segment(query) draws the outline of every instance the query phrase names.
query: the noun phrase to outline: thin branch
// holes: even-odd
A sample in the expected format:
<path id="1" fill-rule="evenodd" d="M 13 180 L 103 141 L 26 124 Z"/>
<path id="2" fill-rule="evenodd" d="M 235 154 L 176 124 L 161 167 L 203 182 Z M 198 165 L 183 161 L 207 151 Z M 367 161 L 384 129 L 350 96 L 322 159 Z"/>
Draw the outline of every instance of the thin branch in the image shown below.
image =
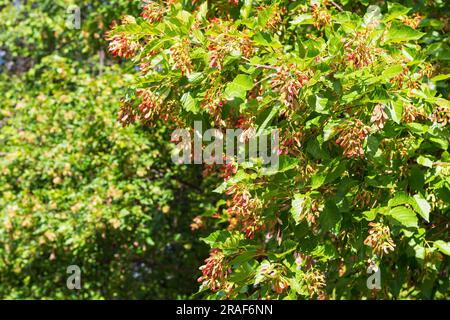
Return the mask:
<path id="1" fill-rule="evenodd" d="M 342 7 L 337 4 L 333 1 L 330 2 L 334 5 L 332 6 L 336 7 L 340 12 L 343 12 L 344 11 Z"/>

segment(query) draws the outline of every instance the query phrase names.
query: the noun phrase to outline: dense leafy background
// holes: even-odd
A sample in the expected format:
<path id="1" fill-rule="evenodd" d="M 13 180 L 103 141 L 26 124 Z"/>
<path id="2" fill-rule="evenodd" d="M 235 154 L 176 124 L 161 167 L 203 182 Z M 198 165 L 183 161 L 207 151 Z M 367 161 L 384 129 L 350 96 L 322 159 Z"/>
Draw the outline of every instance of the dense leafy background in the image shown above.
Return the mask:
<path id="1" fill-rule="evenodd" d="M 103 31 L 124 12 L 133 12 L 139 3 L 127 1 L 83 1 L 82 30 L 67 29 L 65 25 L 67 1 L 19 1 L 16 8 L 10 0 L 1 4 L 1 36 L 0 49 L 4 51 L 0 76 L 2 98 L 0 116 L 0 244 L 0 298 L 173 298 L 188 297 L 196 288 L 196 279 L 200 274 L 197 269 L 208 250 L 189 229 L 194 215 L 209 209 L 203 205 L 206 195 L 199 192 L 203 180 L 200 170 L 174 166 L 170 160 L 169 132 L 163 125 L 156 128 L 121 128 L 116 119 L 120 96 L 130 79 L 125 64 L 122 68 L 109 58 L 105 57 L 103 66 L 99 64 L 99 52 L 104 46 Z M 83 290 L 68 290 L 66 285 L 68 265 L 79 265 Z"/>

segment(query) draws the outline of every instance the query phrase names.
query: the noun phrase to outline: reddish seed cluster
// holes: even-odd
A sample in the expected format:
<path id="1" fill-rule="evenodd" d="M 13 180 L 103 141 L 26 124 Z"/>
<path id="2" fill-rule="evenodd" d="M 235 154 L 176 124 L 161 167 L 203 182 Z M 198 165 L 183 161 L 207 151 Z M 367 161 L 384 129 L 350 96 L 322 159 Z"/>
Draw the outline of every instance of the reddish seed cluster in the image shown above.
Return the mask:
<path id="1" fill-rule="evenodd" d="M 269 18 L 268 18 L 266 27 L 270 29 L 271 30 L 276 30 L 282 21 L 282 15 L 285 14 L 286 10 L 285 8 L 280 8 L 279 4 L 275 4 L 272 8 Z M 266 8 L 264 7 L 258 7 L 258 10 L 262 10 Z"/>
<path id="2" fill-rule="evenodd" d="M 236 174 L 238 167 L 237 163 L 234 161 L 227 161 L 226 155 L 224 158 L 225 164 L 221 169 L 222 173 L 220 175 L 224 180 L 225 181 L 229 180 L 234 174 Z"/>
<path id="3" fill-rule="evenodd" d="M 280 144 L 278 155 L 286 154 L 290 154 L 294 156 L 298 156 L 302 147 L 303 133 L 301 130 L 293 132 L 287 130 L 283 132 L 283 138 Z"/>
<path id="4" fill-rule="evenodd" d="M 137 96 L 142 99 L 142 101 L 139 105 L 138 107 L 144 118 L 144 119 L 148 119 L 153 115 L 154 115 L 160 104 L 159 101 L 158 97 L 151 91 L 147 89 L 137 89 L 136 92 Z"/>
<path id="5" fill-rule="evenodd" d="M 210 58 L 210 62 L 209 67 L 212 68 L 222 69 L 222 65 L 226 52 L 224 48 L 220 48 L 216 43 L 212 42 L 208 47 L 209 52 L 208 53 Z"/>
<path id="6" fill-rule="evenodd" d="M 209 44 L 208 45 L 208 53 L 210 62 L 209 65 L 210 68 L 222 69 L 224 60 L 227 54 L 232 53 L 235 55 L 239 54 L 247 58 L 251 57 L 254 53 L 254 49 L 250 35 L 246 31 L 240 32 L 238 37 L 237 34 L 237 30 L 229 26 L 228 22 L 224 21 L 219 18 L 214 17 L 209 19 L 210 23 L 205 29 L 214 34 L 208 37 Z"/>
<path id="7" fill-rule="evenodd" d="M 109 52 L 115 56 L 127 59 L 133 57 L 141 47 L 139 43 L 128 38 L 124 35 L 120 34 L 114 34 L 113 35 L 116 23 L 114 21 L 112 25 L 110 31 L 106 33 L 106 40 L 109 42 L 108 47 Z"/>
<path id="8" fill-rule="evenodd" d="M 133 124 L 139 117 L 135 110 L 134 109 L 131 103 L 126 101 L 122 98 L 121 101 L 121 107 L 118 114 L 118 118 L 120 123 L 125 127 L 126 125 Z"/>
<path id="9" fill-rule="evenodd" d="M 271 81 L 271 85 L 274 92 L 281 92 L 284 103 L 289 107 L 294 106 L 296 97 L 298 96 L 299 91 L 305 84 L 309 79 L 306 73 L 298 70 L 295 65 L 292 64 L 288 65 L 283 65 L 277 68 L 277 72 L 275 76 Z"/>
<path id="10" fill-rule="evenodd" d="M 205 264 L 199 268 L 202 272 L 202 276 L 198 278 L 198 282 L 202 282 L 206 284 L 212 291 L 216 291 L 220 289 L 223 285 L 223 281 L 227 276 L 229 272 L 224 266 L 224 260 L 225 256 L 220 249 L 211 249 L 209 258 L 205 259 Z"/>
<path id="11" fill-rule="evenodd" d="M 405 76 L 409 73 L 409 68 L 405 65 L 403 65 L 403 70 L 401 73 L 390 79 L 390 83 L 391 83 L 396 87 L 400 89 L 403 85 Z"/>
<path id="12" fill-rule="evenodd" d="M 210 44 L 208 46 L 208 53 L 210 60 L 209 68 L 215 68 L 221 70 L 223 67 L 223 63 L 225 58 L 227 54 L 233 51 L 236 52 L 240 52 L 241 55 L 248 58 L 253 54 L 254 50 L 251 40 L 248 36 L 244 36 L 240 38 L 236 38 L 225 34 L 220 34 L 222 35 L 209 37 Z"/>
<path id="13" fill-rule="evenodd" d="M 427 62 L 423 62 L 421 66 L 421 68 L 418 72 L 422 77 L 425 76 L 429 78 L 431 78 L 435 70 L 435 66 L 433 66 L 433 64 Z"/>
<path id="14" fill-rule="evenodd" d="M 137 89 L 136 91 L 137 97 L 141 99 L 141 102 L 136 110 L 133 106 L 133 103 L 122 99 L 122 103 L 121 108 L 119 112 L 119 122 L 124 126 L 139 120 L 143 123 L 149 125 L 151 120 L 154 120 L 155 116 L 159 116 L 162 119 L 167 121 L 169 116 L 170 112 L 162 113 L 161 110 L 161 102 L 155 93 L 148 89 Z M 167 110 L 170 110 L 170 105 L 166 105 Z"/>
<path id="15" fill-rule="evenodd" d="M 263 263 L 258 271 L 258 277 L 263 277 L 265 281 L 269 281 L 272 285 L 272 290 L 280 294 L 285 290 L 289 289 L 289 283 L 287 279 L 283 275 L 283 269 L 281 266 L 267 262 Z"/>
<path id="16" fill-rule="evenodd" d="M 359 67 L 363 67 L 373 63 L 375 61 L 376 55 L 374 54 L 378 52 L 376 52 L 366 44 L 367 40 L 367 34 L 364 32 L 358 32 L 356 35 L 355 40 L 351 40 L 347 41 L 344 45 L 344 49 L 347 51 L 345 59 L 352 65 Z"/>
<path id="17" fill-rule="evenodd" d="M 252 197 L 249 191 L 239 187 L 238 185 L 233 185 L 227 190 L 227 195 L 232 195 L 232 199 L 227 202 L 229 218 L 229 229 L 232 230 L 239 224 L 247 238 L 252 239 L 254 238 L 255 233 L 263 229 L 264 225 L 259 213 L 261 211 L 262 205 L 261 201 L 257 197 Z"/>
<path id="18" fill-rule="evenodd" d="M 416 29 L 419 25 L 423 17 L 420 13 L 415 13 L 412 17 L 406 16 L 401 17 L 401 21 L 406 25 L 412 27 L 410 28 Z"/>
<path id="19" fill-rule="evenodd" d="M 419 114 L 418 110 L 417 109 L 414 105 L 410 104 L 406 104 L 405 106 L 404 104 L 403 112 L 401 120 L 402 121 L 406 123 L 410 123 L 415 121 L 418 118 Z"/>
<path id="20" fill-rule="evenodd" d="M 185 39 L 177 43 L 170 48 L 170 53 L 171 57 L 174 62 L 174 68 L 181 70 L 183 75 L 189 76 L 192 71 L 193 65 L 192 67 L 192 62 L 189 53 L 189 40 Z"/>
<path id="21" fill-rule="evenodd" d="M 430 118 L 433 122 L 443 126 L 448 125 L 446 124 L 450 123 L 450 108 L 442 106 L 435 108 Z"/>
<path id="22" fill-rule="evenodd" d="M 380 223 L 370 222 L 368 226 L 373 227 L 369 231 L 369 236 L 364 240 L 364 244 L 372 247 L 374 252 L 378 254 L 381 257 L 383 253 L 387 254 L 395 249 L 395 245 L 390 235 L 390 231 L 389 227 L 384 225 Z"/>
<path id="23" fill-rule="evenodd" d="M 308 270 L 304 275 L 304 282 L 306 286 L 306 289 L 309 294 L 310 298 L 312 298 L 316 295 L 319 300 L 323 300 L 326 299 L 326 295 L 323 289 L 326 285 L 326 281 L 325 276 L 322 272 L 317 269 L 311 268 L 313 269 Z"/>
<path id="24" fill-rule="evenodd" d="M 223 91 L 221 86 L 217 87 L 213 86 L 207 90 L 203 99 L 202 103 L 202 107 L 207 110 L 208 110 L 211 117 L 216 125 L 220 126 L 224 126 L 225 124 L 222 118 L 222 113 L 221 115 L 222 108 L 226 102 L 225 98 L 223 96 Z"/>
<path id="25" fill-rule="evenodd" d="M 362 190 L 360 190 L 355 196 L 353 200 L 353 205 L 356 207 L 361 209 L 364 208 L 370 204 L 372 199 L 372 196 L 370 191 Z"/>
<path id="26" fill-rule="evenodd" d="M 194 217 L 193 221 L 190 225 L 191 230 L 194 231 L 199 229 L 203 227 L 203 221 L 201 216 L 198 216 Z"/>
<path id="27" fill-rule="evenodd" d="M 143 0 L 146 4 L 143 6 L 143 10 L 140 15 L 146 20 L 151 23 L 159 22 L 163 17 L 164 13 L 164 8 L 155 2 L 150 0 Z"/>
<path id="28" fill-rule="evenodd" d="M 312 17 L 314 21 L 313 24 L 318 30 L 323 26 L 328 25 L 331 21 L 331 15 L 327 9 L 326 11 L 326 8 L 322 9 L 318 4 L 313 4 L 312 7 Z"/>
<path id="29" fill-rule="evenodd" d="M 152 50 L 148 52 L 145 57 L 141 58 L 141 60 L 139 66 L 139 70 L 142 75 L 144 75 L 148 73 L 151 69 L 152 67 L 152 63 L 151 61 L 153 57 L 159 53 L 159 51 L 157 50 Z"/>
<path id="30" fill-rule="evenodd" d="M 346 122 L 338 132 L 339 137 L 336 141 L 344 151 L 343 153 L 345 157 L 352 158 L 364 158 L 364 154 L 363 145 L 365 139 L 370 132 L 370 128 L 357 119 L 353 121 L 351 120 Z"/>
<path id="31" fill-rule="evenodd" d="M 384 105 L 380 104 L 377 104 L 374 109 L 371 118 L 371 122 L 374 122 L 379 131 L 380 130 L 384 128 L 384 124 L 388 117 L 385 111 L 384 110 Z"/>

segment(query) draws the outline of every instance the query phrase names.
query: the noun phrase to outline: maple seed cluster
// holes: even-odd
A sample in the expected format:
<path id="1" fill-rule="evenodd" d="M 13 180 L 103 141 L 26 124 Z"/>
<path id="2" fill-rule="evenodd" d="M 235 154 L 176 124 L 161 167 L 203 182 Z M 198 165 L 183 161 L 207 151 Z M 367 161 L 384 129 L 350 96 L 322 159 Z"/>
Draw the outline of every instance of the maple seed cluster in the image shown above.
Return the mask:
<path id="1" fill-rule="evenodd" d="M 146 20 L 151 23 L 153 23 L 161 21 L 163 17 L 164 13 L 164 8 L 155 2 L 150 0 L 143 0 L 146 4 L 143 6 L 143 10 L 140 15 Z"/>
<path id="2" fill-rule="evenodd" d="M 119 121 L 124 127 L 130 124 L 134 124 L 139 118 L 139 116 L 136 111 L 135 111 L 131 102 L 126 101 L 122 97 L 121 102 L 121 108 L 119 109 L 118 116 Z"/>
<path id="3" fill-rule="evenodd" d="M 139 43 L 128 38 L 124 35 L 120 34 L 113 34 L 116 26 L 116 22 L 113 22 L 111 26 L 111 31 L 107 32 L 105 39 L 109 42 L 108 47 L 109 52 L 116 57 L 120 57 L 125 59 L 133 57 L 141 47 Z"/>
<path id="4" fill-rule="evenodd" d="M 174 62 L 174 68 L 181 70 L 182 74 L 188 76 L 191 74 L 193 68 L 191 59 L 189 55 L 189 43 L 187 39 L 185 39 L 177 43 L 170 48 L 170 53 L 171 57 Z"/>
<path id="5" fill-rule="evenodd" d="M 251 40 L 248 36 L 244 36 L 240 38 L 233 37 L 229 35 L 225 34 L 221 34 L 221 35 L 209 37 L 210 44 L 208 46 L 208 53 L 210 60 L 209 68 L 215 68 L 220 70 L 223 68 L 223 64 L 225 57 L 228 53 L 239 54 L 247 58 L 251 57 L 254 51 L 253 46 Z"/>
<path id="6" fill-rule="evenodd" d="M 282 22 L 282 15 L 285 14 L 286 10 L 284 8 L 280 8 L 278 4 L 275 4 L 271 12 L 267 22 L 267 27 L 271 30 L 276 30 L 277 26 Z M 258 8 L 261 9 L 262 9 L 262 7 Z"/>
<path id="7" fill-rule="evenodd" d="M 372 227 L 369 231 L 369 236 L 365 239 L 364 244 L 372 247 L 374 252 L 380 257 L 384 254 L 383 253 L 387 254 L 391 251 L 394 251 L 395 247 L 394 241 L 392 239 L 390 235 L 390 231 L 389 227 L 384 225 L 380 223 L 370 222 L 368 225 Z"/>
<path id="8" fill-rule="evenodd" d="M 282 94 L 282 98 L 285 104 L 289 107 L 294 106 L 296 97 L 298 96 L 299 91 L 305 84 L 309 79 L 306 73 L 297 70 L 293 63 L 288 65 L 283 65 L 277 68 L 277 72 L 275 76 L 271 81 L 271 85 L 274 92 L 279 92 Z"/>
<path id="9" fill-rule="evenodd" d="M 344 48 L 347 52 L 345 60 L 349 62 L 350 64 L 360 68 L 368 65 L 374 62 L 376 57 L 374 53 L 378 53 L 371 48 L 366 44 L 367 40 L 367 32 L 357 32 L 355 40 L 349 40 L 344 44 Z M 347 41 L 344 38 L 343 41 Z"/>
<path id="10" fill-rule="evenodd" d="M 227 195 L 232 195 L 232 199 L 227 202 L 228 209 L 227 210 L 229 217 L 229 230 L 233 230 L 238 225 L 239 225 L 247 238 L 252 239 L 254 238 L 255 233 L 263 229 L 264 225 L 259 213 L 261 211 L 262 205 L 261 201 L 257 197 L 252 197 L 249 191 L 239 187 L 237 184 L 232 186 L 227 189 Z"/>
<path id="11" fill-rule="evenodd" d="M 315 294 L 316 295 L 317 295 L 319 300 L 323 300 L 326 299 L 326 295 L 324 291 L 323 290 L 326 285 L 326 281 L 325 276 L 323 273 L 318 270 L 314 268 L 311 268 L 311 269 L 304 273 L 304 281 L 306 285 L 306 288 L 309 293 L 310 298 L 313 298 Z"/>
<path id="12" fill-rule="evenodd" d="M 412 17 L 406 16 L 401 17 L 401 21 L 406 25 L 414 29 L 416 29 L 419 25 L 423 17 L 420 13 L 415 13 Z"/>
<path id="13" fill-rule="evenodd" d="M 268 262 L 262 264 L 260 268 L 258 273 L 258 277 L 262 277 L 265 281 L 269 281 L 272 285 L 272 290 L 280 294 L 289 287 L 289 283 L 287 279 L 283 275 L 283 269 L 278 265 Z"/>
<path id="14" fill-rule="evenodd" d="M 190 227 L 192 231 L 195 231 L 203 227 L 204 225 L 202 218 L 202 216 L 195 216 L 191 224 L 190 223 Z"/>
<path id="15" fill-rule="evenodd" d="M 155 111 L 157 111 L 157 107 L 159 106 L 159 102 L 158 98 L 152 91 L 145 89 L 137 89 L 136 92 L 137 96 L 141 98 L 142 100 L 138 107 L 140 111 L 144 117 L 145 120 L 149 119 L 151 116 L 155 114 Z"/>
<path id="16" fill-rule="evenodd" d="M 401 120 L 402 122 L 409 123 L 414 122 L 419 116 L 420 115 L 418 110 L 414 105 L 410 104 L 405 104 L 403 110 L 403 114 Z"/>
<path id="17" fill-rule="evenodd" d="M 433 122 L 443 126 L 448 125 L 446 124 L 450 123 L 450 108 L 443 106 L 439 106 L 438 108 L 437 106 L 431 116 L 431 119 Z"/>
<path id="18" fill-rule="evenodd" d="M 209 258 L 205 259 L 205 264 L 198 269 L 202 271 L 202 276 L 198 278 L 198 282 L 201 282 L 205 284 L 213 291 L 219 290 L 222 286 L 222 282 L 227 276 L 230 271 L 224 268 L 224 261 L 225 257 L 221 249 L 211 249 Z"/>
<path id="19" fill-rule="evenodd" d="M 384 109 L 384 105 L 380 104 L 377 104 L 374 109 L 371 118 L 371 122 L 375 123 L 376 126 L 378 130 L 380 130 L 384 128 L 384 124 L 388 117 Z"/>
<path id="20" fill-rule="evenodd" d="M 325 9 L 321 9 L 319 5 L 317 4 L 313 4 L 312 7 L 312 17 L 314 21 L 313 24 L 318 30 L 323 26 L 328 25 L 331 21 L 331 14 Z"/>
<path id="21" fill-rule="evenodd" d="M 347 121 L 342 128 L 338 130 L 339 137 L 336 141 L 344 151 L 343 153 L 345 157 L 352 158 L 364 158 L 364 154 L 363 145 L 365 139 L 370 132 L 370 128 L 360 121 L 357 119 L 353 121 L 351 120 Z"/>

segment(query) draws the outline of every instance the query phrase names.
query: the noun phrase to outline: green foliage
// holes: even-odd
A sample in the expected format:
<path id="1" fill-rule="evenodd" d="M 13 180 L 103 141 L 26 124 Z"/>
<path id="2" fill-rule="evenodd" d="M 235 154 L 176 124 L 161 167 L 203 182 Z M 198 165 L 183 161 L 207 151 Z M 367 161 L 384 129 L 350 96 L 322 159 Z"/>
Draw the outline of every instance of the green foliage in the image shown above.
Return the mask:
<path id="1" fill-rule="evenodd" d="M 0 298 L 25 299 L 186 298 L 195 290 L 198 268 L 207 249 L 189 229 L 194 216 L 212 209 L 208 203 L 211 198 L 208 193 L 199 193 L 203 179 L 198 168 L 175 167 L 170 158 L 169 132 L 163 124 L 155 128 L 122 128 L 115 119 L 122 89 L 130 84 L 131 76 L 108 59 L 99 67 L 97 50 L 104 46 L 101 33 L 93 24 L 107 25 L 124 10 L 131 8 L 130 1 L 82 1 L 83 24 L 81 30 L 68 30 L 64 27 L 67 1 L 20 1 L 20 8 L 14 8 L 10 0 L 2 3 L 0 24 L 1 32 L 0 49 L 7 52 L 3 66 L 0 70 L 0 88 L 3 95 L 0 118 Z M 67 269 L 72 264 L 81 268 L 81 290 L 69 290 L 66 285 Z M 54 31 L 59 35 L 55 38 L 49 37 Z M 29 63 L 20 63 L 28 58 Z"/>
<path id="2" fill-rule="evenodd" d="M 450 155 L 448 151 L 450 111 L 448 100 L 448 31 L 443 2 L 434 2 L 433 6 L 384 3 L 369 7 L 366 1 L 342 1 L 337 3 L 300 1 L 219 1 L 207 2 L 173 1 L 169 4 L 152 3 L 143 8 L 142 17 L 125 19 L 121 25 L 113 27 L 109 36 L 111 53 L 130 60 L 140 67 L 121 110 L 121 120 L 125 124 L 139 120 L 147 125 L 162 115 L 170 122 L 191 125 L 194 118 L 220 128 L 240 128 L 259 132 L 276 128 L 281 131 L 280 164 L 278 171 L 263 171 L 258 160 L 239 165 L 227 164 L 226 181 L 215 190 L 228 199 L 217 204 L 219 213 L 204 218 L 216 222 L 217 231 L 203 239 L 212 249 L 202 268 L 201 287 L 197 296 L 213 299 L 230 298 L 272 298 L 283 299 L 316 298 L 352 299 L 367 298 L 449 298 L 448 254 L 450 205 Z M 381 290 L 371 290 L 366 287 L 367 267 L 378 265 L 381 271 Z"/>

